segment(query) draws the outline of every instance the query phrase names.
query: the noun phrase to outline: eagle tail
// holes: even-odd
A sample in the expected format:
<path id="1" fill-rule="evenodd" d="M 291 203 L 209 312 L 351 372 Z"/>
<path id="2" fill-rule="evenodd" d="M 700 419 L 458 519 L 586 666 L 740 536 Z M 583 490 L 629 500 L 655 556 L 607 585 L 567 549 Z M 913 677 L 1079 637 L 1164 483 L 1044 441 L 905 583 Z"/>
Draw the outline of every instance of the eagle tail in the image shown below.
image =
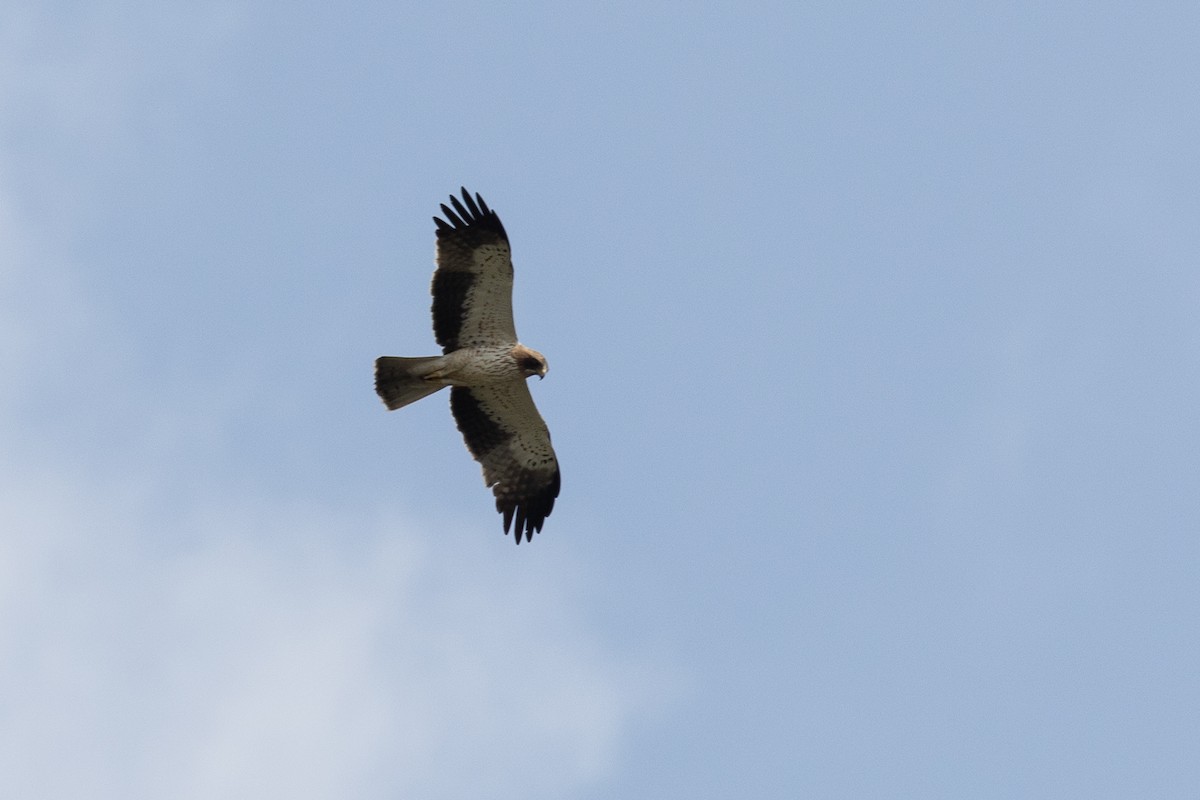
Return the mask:
<path id="1" fill-rule="evenodd" d="M 429 380 L 425 377 L 435 370 L 442 362 L 441 356 L 407 358 L 384 356 L 377 359 L 375 369 L 375 389 L 389 410 L 394 410 L 419 400 L 444 388 L 445 384 L 435 380 Z"/>

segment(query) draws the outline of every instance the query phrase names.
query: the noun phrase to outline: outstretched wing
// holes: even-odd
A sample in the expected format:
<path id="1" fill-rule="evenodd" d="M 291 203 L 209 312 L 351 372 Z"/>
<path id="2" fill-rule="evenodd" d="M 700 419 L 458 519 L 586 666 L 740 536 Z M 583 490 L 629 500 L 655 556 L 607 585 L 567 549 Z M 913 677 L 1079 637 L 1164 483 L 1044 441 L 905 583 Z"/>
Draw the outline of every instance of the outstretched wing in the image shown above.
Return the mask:
<path id="1" fill-rule="evenodd" d="M 513 343 L 517 341 L 512 310 L 513 267 L 508 239 L 499 218 L 476 193 L 474 200 L 464 187 L 461 201 L 452 195 L 449 199 L 453 209 L 442 203 L 441 208 L 446 220 L 434 216 L 437 227 L 437 265 L 432 284 L 432 310 L 435 335 L 445 354 L 464 347 Z"/>
<path id="2" fill-rule="evenodd" d="M 485 483 L 493 488 L 497 510 L 503 514 L 506 535 L 515 517 L 514 537 L 519 545 L 523 534 L 528 541 L 542 528 L 546 517 L 550 515 L 560 488 L 560 472 L 547 427 L 538 412 L 524 379 L 508 383 L 483 387 L 452 387 L 451 392 L 451 408 L 457 424 L 472 455 L 482 466 Z"/>

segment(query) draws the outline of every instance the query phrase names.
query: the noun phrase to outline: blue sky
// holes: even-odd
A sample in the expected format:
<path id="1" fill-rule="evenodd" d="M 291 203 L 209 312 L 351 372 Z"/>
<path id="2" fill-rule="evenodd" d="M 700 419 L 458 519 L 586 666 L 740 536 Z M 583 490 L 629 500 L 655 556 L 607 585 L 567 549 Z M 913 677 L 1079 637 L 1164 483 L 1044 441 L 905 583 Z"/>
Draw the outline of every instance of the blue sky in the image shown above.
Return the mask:
<path id="1" fill-rule="evenodd" d="M 745 3 L 702 10 L 645 2 L 587 8 L 550 4 L 95 3 L 6 8 L 0 35 L 0 577 L 0 795 L 16 797 L 208 798 L 1191 797 L 1200 783 L 1200 493 L 1196 492 L 1200 342 L 1199 13 L 1192 4 L 795 4 Z M 482 194 L 503 219 L 514 247 L 518 332 L 552 364 L 533 390 L 563 462 L 563 493 L 541 536 L 517 549 L 507 537 L 440 395 L 389 415 L 371 390 L 374 357 L 433 353 L 428 294 L 437 206 L 462 184 Z"/>

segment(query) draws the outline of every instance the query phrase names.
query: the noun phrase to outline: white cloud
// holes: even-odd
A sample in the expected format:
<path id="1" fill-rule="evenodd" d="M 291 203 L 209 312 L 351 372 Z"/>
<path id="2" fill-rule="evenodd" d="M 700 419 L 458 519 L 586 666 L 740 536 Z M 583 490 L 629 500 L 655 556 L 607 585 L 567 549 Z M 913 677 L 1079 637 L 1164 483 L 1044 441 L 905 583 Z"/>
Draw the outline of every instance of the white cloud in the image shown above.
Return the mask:
<path id="1" fill-rule="evenodd" d="M 0 413 L 0 665 L 0 796 L 59 798 L 361 797 L 562 797 L 613 770 L 626 727 L 645 711 L 655 679 L 645 666 L 614 652 L 591 634 L 562 575 L 574 570 L 534 544 L 517 550 L 489 524 L 486 532 L 442 530 L 383 505 L 334 511 L 312 497 L 264 492 L 220 462 L 190 430 L 221 429 L 225 406 L 180 400 L 160 411 L 144 398 L 114 415 L 52 415 L 72 377 L 54 374 L 78 359 L 81 340 L 92 347 L 76 400 L 119 410 L 132 374 L 98 312 L 73 288 L 71 334 L 62 334 L 59 296 L 45 287 L 73 285 L 66 270 L 6 224 L 27 247 L 9 254 L 7 278 L 34 286 L 20 301 L 0 300 L 8 344 L 0 353 L 6 379 Z M 117 453 L 97 454 L 92 427 L 107 423 L 140 434 Z M 189 494 L 178 498 L 181 475 Z"/>
<path id="2" fill-rule="evenodd" d="M 7 699 L 0 732 L 0 792 L 6 796 L 73 797 L 230 797 L 559 796 L 611 770 L 621 736 L 649 689 L 642 670 L 609 652 L 588 633 L 548 568 L 514 579 L 512 562 L 487 559 L 478 535 L 439 532 L 436 546 L 421 546 L 408 525 L 377 516 L 341 515 L 270 500 L 182 514 L 175 530 L 146 530 L 102 489 L 22 479 L 9 467 L 0 504 L 0 564 L 4 565 L 0 603 L 0 681 Z"/>
<path id="3" fill-rule="evenodd" d="M 129 458 L 81 457 L 90 433 L 73 417 L 49 440 L 38 436 L 53 383 L 29 377 L 63 361 L 64 341 L 43 329 L 55 324 L 33 308 L 28 315 L 6 315 L 26 344 L 5 354 L 9 403 L 0 403 L 0 428 L 20 445 L 0 452 L 0 743 L 0 795 L 12 797 L 171 797 L 562 797 L 611 771 L 627 725 L 644 711 L 652 681 L 644 668 L 614 653 L 592 635 L 557 573 L 572 570 L 529 545 L 517 550 L 489 524 L 486 536 L 413 524 L 382 505 L 354 511 L 329 511 L 316 499 L 258 494 L 210 462 L 196 438 L 173 430 L 183 424 L 220 427 L 198 404 L 144 418 L 147 442 L 128 442 Z M 105 359 L 87 371 L 90 379 L 127 374 L 112 342 L 97 334 L 90 339 Z M 201 483 L 180 503 L 171 494 L 181 463 L 191 462 L 189 475 Z M 88 381 L 90 393 L 125 392 Z M 89 473 L 95 463 L 118 466 L 106 474 Z M 54 443 L 84 442 L 79 452 Z M 146 415 L 147 403 L 128 413 Z"/>
<path id="4" fill-rule="evenodd" d="M 497 532 L 438 530 L 383 505 L 354 509 L 325 507 L 319 497 L 264 490 L 236 474 L 189 431 L 221 428 L 223 409 L 176 398 L 164 409 L 137 393 L 118 338 L 75 275 L 47 238 L 69 228 L 69 220 L 31 221 L 6 181 L 15 155 L 0 152 L 0 501 L 0 796 L 54 798 L 563 797 L 613 770 L 627 726 L 646 711 L 656 674 L 593 636 L 563 575 L 573 570 L 535 543 L 516 552 Z M 107 76 L 81 99 L 52 98 L 62 74 L 20 62 L 10 49 L 0 97 L 19 97 L 25 109 L 64 107 L 37 124 L 63 128 L 118 98 L 125 61 L 71 67 L 76 73 Z M 93 440 L 96 427 L 108 424 L 137 436 L 114 458 Z M 27 19 L 9 39 L 28 60 L 45 19 Z M 104 412 L 59 415 L 58 409 L 96 403 Z M 177 495 L 181 471 L 190 482 L 186 498 Z M 119 28 L 107 17 L 98 42 Z M 495 538 L 510 556 L 498 558 Z M 84 53 L 117 51 L 97 45 Z"/>

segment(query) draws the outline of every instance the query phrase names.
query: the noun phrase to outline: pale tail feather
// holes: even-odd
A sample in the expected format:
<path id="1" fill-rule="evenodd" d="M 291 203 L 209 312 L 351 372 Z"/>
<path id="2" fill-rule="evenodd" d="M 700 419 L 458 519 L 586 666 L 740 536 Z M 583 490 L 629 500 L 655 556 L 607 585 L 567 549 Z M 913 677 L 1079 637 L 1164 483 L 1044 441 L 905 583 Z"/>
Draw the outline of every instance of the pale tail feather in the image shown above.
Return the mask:
<path id="1" fill-rule="evenodd" d="M 375 386 L 377 392 L 389 410 L 395 410 L 436 392 L 445 386 L 439 382 L 426 380 L 422 377 L 435 369 L 443 358 L 439 356 L 406 358 L 385 356 L 377 359 L 375 370 Z"/>

